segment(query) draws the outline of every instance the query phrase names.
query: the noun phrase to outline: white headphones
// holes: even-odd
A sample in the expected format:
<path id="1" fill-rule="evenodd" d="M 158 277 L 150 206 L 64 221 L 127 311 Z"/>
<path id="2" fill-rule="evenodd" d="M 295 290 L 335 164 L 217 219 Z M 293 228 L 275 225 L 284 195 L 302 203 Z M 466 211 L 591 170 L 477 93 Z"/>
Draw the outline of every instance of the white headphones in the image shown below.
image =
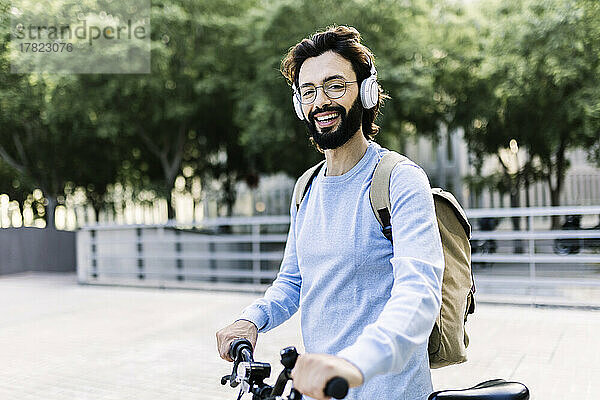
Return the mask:
<path id="1" fill-rule="evenodd" d="M 366 109 L 370 109 L 376 106 L 379 94 L 377 80 L 377 72 L 374 65 L 369 57 L 367 57 L 370 67 L 370 76 L 362 81 L 360 91 L 360 95 L 362 106 Z M 292 86 L 293 92 L 292 98 L 296 114 L 301 121 L 305 119 L 302 108 L 302 105 L 298 97 L 300 95 L 294 83 Z"/>

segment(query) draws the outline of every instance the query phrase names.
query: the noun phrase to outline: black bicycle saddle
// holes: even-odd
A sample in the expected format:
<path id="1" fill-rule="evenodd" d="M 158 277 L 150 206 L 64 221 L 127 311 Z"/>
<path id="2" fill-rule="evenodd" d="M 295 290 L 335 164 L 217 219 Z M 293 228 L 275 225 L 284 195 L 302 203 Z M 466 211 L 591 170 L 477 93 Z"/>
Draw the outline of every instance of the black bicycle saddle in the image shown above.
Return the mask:
<path id="1" fill-rule="evenodd" d="M 529 389 L 523 384 L 516 382 L 508 382 L 502 379 L 496 379 L 481 383 L 468 389 L 456 390 L 447 390 L 435 392 L 431 394 L 428 400 L 529 400 Z"/>

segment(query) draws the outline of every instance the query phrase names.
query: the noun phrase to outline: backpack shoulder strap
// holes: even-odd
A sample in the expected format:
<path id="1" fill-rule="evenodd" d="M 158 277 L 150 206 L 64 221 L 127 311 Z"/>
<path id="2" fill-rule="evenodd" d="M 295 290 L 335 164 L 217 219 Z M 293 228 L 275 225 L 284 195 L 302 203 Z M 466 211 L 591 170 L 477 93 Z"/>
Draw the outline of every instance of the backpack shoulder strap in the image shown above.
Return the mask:
<path id="1" fill-rule="evenodd" d="M 372 208 L 376 218 L 382 227 L 383 233 L 388 240 L 392 241 L 390 190 L 389 191 L 391 173 L 395 165 L 407 159 L 406 157 L 393 151 L 389 151 L 382 156 L 375 169 L 370 190 L 370 199 Z"/>
<path id="2" fill-rule="evenodd" d="M 296 204 L 296 210 L 298 210 L 301 203 L 312 181 L 316 176 L 319 172 L 321 167 L 325 162 L 325 160 L 323 160 L 317 164 L 306 171 L 300 177 L 297 182 L 294 195 Z"/>

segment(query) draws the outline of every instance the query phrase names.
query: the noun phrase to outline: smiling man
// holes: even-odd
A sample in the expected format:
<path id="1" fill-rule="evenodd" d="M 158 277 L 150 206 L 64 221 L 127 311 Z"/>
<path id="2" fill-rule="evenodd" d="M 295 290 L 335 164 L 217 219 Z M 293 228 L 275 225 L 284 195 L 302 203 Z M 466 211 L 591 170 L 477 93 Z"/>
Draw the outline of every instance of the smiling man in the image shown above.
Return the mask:
<path id="1" fill-rule="evenodd" d="M 354 28 L 341 26 L 316 34 L 292 47 L 282 63 L 282 72 L 292 85 L 295 113 L 307 126 L 310 138 L 326 158 L 303 195 L 296 187 L 291 206 L 291 222 L 283 260 L 277 277 L 264 296 L 245 309 L 237 321 L 217 332 L 217 345 L 222 358 L 229 360 L 227 353 L 231 341 L 236 338 L 247 338 L 255 345 L 258 333 L 270 330 L 287 320 L 300 308 L 303 339 L 307 353 L 300 356 L 292 374 L 296 389 L 314 399 L 326 399 L 322 389 L 333 376 L 345 377 L 352 387 L 347 399 L 426 399 L 432 390 L 428 358 L 427 341 L 441 304 L 441 285 L 444 266 L 442 248 L 429 181 L 423 170 L 410 160 L 399 162 L 392 171 L 389 189 L 393 244 L 385 237 L 371 207 L 369 193 L 374 170 L 386 150 L 372 140 L 379 128 L 374 122 L 384 97 L 377 80 L 373 54 L 360 41 L 360 35 Z"/>

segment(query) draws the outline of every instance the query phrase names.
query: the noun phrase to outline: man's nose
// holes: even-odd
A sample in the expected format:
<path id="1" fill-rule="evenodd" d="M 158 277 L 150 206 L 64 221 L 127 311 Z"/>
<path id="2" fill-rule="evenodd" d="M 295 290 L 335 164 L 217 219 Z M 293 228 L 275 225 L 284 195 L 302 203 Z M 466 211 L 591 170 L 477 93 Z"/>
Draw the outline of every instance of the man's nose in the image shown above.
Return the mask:
<path id="1" fill-rule="evenodd" d="M 319 108 L 324 105 L 328 105 L 331 104 L 331 99 L 325 94 L 324 89 L 323 87 L 320 87 L 316 89 L 316 97 L 314 101 L 314 108 Z"/>

